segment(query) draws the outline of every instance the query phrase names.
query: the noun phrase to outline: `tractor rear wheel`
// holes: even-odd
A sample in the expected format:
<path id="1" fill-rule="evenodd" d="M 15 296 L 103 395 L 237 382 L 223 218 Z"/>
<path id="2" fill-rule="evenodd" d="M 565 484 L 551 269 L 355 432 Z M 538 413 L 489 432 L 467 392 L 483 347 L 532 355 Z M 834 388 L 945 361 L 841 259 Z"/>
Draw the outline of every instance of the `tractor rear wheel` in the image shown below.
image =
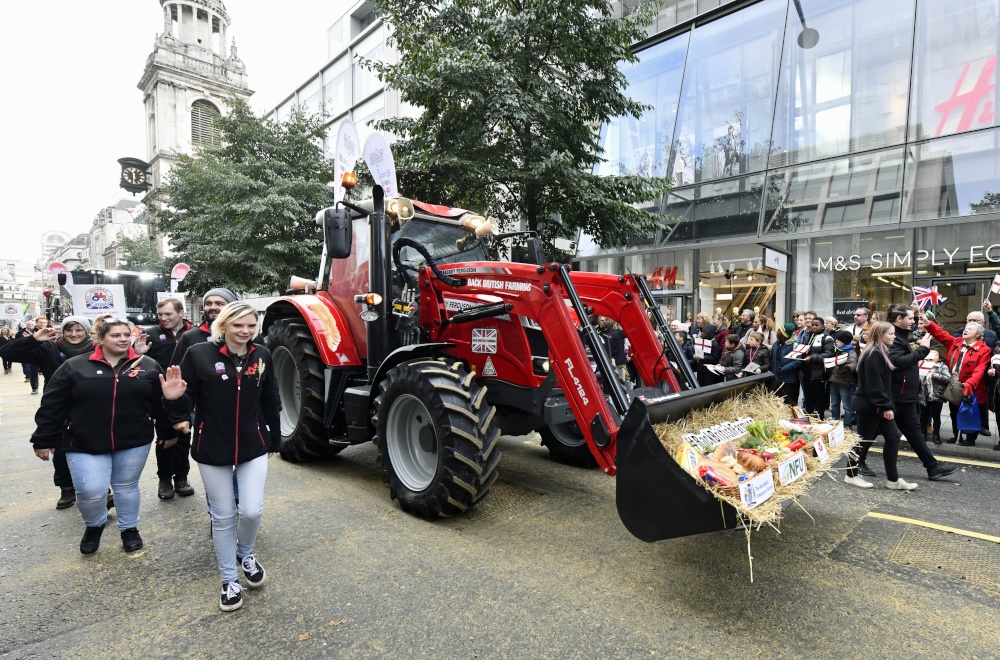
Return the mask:
<path id="1" fill-rule="evenodd" d="M 275 322 L 267 336 L 267 345 L 271 353 L 282 406 L 280 415 L 281 425 L 280 455 L 287 461 L 300 462 L 329 457 L 339 452 L 342 447 L 331 445 L 327 439 L 327 433 L 324 422 L 324 388 L 323 365 L 313 338 L 304 322 L 297 319 L 282 319 Z"/>
<path id="2" fill-rule="evenodd" d="M 428 519 L 434 519 L 462 513 L 486 495 L 496 478 L 500 452 L 496 449 L 500 430 L 492 424 L 496 408 L 485 403 L 486 389 L 475 382 L 474 374 L 468 373 L 459 361 L 449 365 L 446 361 L 429 359 L 404 363 L 387 372 L 375 401 L 375 440 L 384 480 L 390 486 L 390 497 L 398 500 L 403 510 Z"/>
<path id="3" fill-rule="evenodd" d="M 538 429 L 541 436 L 541 444 L 549 449 L 551 459 L 561 463 L 583 468 L 595 468 L 598 464 L 591 452 L 576 422 L 572 421 L 552 425 Z"/>

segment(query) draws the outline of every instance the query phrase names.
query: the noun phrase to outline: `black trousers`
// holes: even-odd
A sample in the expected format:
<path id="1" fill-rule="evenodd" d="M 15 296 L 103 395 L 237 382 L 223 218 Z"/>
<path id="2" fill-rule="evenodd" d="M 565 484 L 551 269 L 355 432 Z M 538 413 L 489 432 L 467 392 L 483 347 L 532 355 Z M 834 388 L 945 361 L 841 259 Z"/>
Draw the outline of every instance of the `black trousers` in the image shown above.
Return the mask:
<path id="1" fill-rule="evenodd" d="M 65 455 L 62 449 L 57 448 L 54 451 L 52 459 L 54 470 L 53 481 L 55 486 L 61 488 L 75 488 Z"/>
<path id="2" fill-rule="evenodd" d="M 894 420 L 887 420 L 881 415 L 859 413 L 857 417 L 858 421 L 858 431 L 862 439 L 858 452 L 858 460 L 849 457 L 848 468 L 848 475 L 854 477 L 858 475 L 857 468 L 858 462 L 864 462 L 868 454 L 868 450 L 877 436 L 881 435 L 884 439 L 883 456 L 887 481 L 897 481 L 899 477 L 897 469 L 898 453 L 901 436 L 901 432 Z"/>
<path id="3" fill-rule="evenodd" d="M 156 445 L 155 451 L 158 478 L 168 480 L 174 477 L 181 478 L 186 478 L 190 471 L 189 453 L 190 449 L 190 435 L 179 435 L 176 443 L 165 450 L 161 444 Z"/>
<path id="4" fill-rule="evenodd" d="M 921 422 L 924 429 L 930 424 L 933 427 L 933 434 L 940 435 L 941 419 L 941 415 L 943 408 L 943 401 L 928 401 L 922 408 Z"/>
<path id="5" fill-rule="evenodd" d="M 810 379 L 803 382 L 802 386 L 805 400 L 805 408 L 807 413 L 815 414 L 821 418 L 829 407 L 829 397 L 826 387 L 826 380 L 822 379 Z"/>
<path id="6" fill-rule="evenodd" d="M 925 468 L 929 471 L 938 465 L 937 461 L 926 445 L 926 439 L 917 408 L 916 402 L 901 403 L 897 402 L 895 406 L 895 424 L 905 437 Z"/>
<path id="7" fill-rule="evenodd" d="M 797 406 L 799 397 L 800 387 L 799 382 L 793 383 L 780 383 L 776 393 L 784 398 L 785 403 L 789 406 Z"/>

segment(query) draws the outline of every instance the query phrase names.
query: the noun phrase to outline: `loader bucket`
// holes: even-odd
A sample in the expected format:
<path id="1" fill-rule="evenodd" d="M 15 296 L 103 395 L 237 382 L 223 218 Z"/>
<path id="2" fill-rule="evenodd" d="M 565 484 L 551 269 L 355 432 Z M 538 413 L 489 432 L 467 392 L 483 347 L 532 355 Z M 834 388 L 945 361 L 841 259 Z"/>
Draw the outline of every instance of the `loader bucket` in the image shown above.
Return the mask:
<path id="1" fill-rule="evenodd" d="M 654 407 L 659 419 L 679 419 L 693 408 L 700 408 L 733 396 L 769 378 L 768 374 L 688 391 L 649 406 L 639 399 L 633 401 L 618 431 L 616 457 L 616 496 L 618 513 L 627 530 L 641 540 L 648 542 L 734 528 L 737 523 L 735 509 L 715 498 L 671 457 L 658 438 L 649 419 Z"/>

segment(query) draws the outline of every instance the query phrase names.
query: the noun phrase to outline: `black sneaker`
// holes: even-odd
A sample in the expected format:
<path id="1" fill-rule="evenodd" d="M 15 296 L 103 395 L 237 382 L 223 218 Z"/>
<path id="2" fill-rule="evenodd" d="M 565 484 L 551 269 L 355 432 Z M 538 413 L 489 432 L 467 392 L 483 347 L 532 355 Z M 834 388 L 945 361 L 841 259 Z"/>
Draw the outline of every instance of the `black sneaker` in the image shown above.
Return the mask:
<path id="1" fill-rule="evenodd" d="M 125 552 L 132 552 L 141 549 L 143 546 L 143 541 L 136 528 L 132 528 L 121 531 L 121 536 Z"/>
<path id="2" fill-rule="evenodd" d="M 266 571 L 256 560 L 252 554 L 240 559 L 240 561 L 245 578 L 247 582 L 247 586 L 252 589 L 256 589 L 262 587 L 266 581 Z"/>
<path id="3" fill-rule="evenodd" d="M 61 488 L 61 495 L 56 504 L 56 509 L 60 510 L 72 507 L 76 501 L 76 494 L 74 488 Z"/>
<path id="4" fill-rule="evenodd" d="M 987 428 L 986 430 L 985 428 L 980 431 L 980 435 L 983 436 L 987 437 L 991 437 L 991 433 Z"/>
<path id="5" fill-rule="evenodd" d="M 100 545 L 100 539 L 105 528 L 105 524 L 95 527 L 87 526 L 85 532 L 80 544 L 80 552 L 83 554 L 92 554 L 97 551 Z"/>
<path id="6" fill-rule="evenodd" d="M 859 462 L 857 469 L 860 474 L 864 476 L 876 476 L 875 472 L 867 466 L 865 462 Z"/>
<path id="7" fill-rule="evenodd" d="M 224 583 L 222 589 L 219 606 L 222 611 L 232 611 L 240 608 L 243 604 L 242 593 L 242 588 L 238 581 L 232 581 L 234 582 Z"/>
<path id="8" fill-rule="evenodd" d="M 928 470 L 928 476 L 929 480 L 938 480 L 952 474 L 958 470 L 958 466 L 939 463 L 934 467 Z"/>

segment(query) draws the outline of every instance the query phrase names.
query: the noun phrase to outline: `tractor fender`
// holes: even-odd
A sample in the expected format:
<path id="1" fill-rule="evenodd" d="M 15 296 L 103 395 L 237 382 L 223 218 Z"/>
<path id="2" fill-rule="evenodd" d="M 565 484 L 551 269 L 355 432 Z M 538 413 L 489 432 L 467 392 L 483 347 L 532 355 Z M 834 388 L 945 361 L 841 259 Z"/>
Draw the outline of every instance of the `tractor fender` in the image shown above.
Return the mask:
<path id="1" fill-rule="evenodd" d="M 328 366 L 338 367 L 363 366 L 362 361 L 349 325 L 340 309 L 325 295 L 305 295 L 285 296 L 267 307 L 261 332 L 266 335 L 270 326 L 278 319 L 298 316 L 302 318 L 313 338 L 322 361 Z"/>
<path id="2" fill-rule="evenodd" d="M 418 358 L 435 357 L 439 355 L 443 349 L 451 348 L 456 345 L 451 342 L 433 342 L 400 347 L 388 355 L 379 367 L 374 378 L 371 383 L 371 392 L 378 393 L 378 384 L 384 379 L 387 372 L 403 362 L 408 362 Z"/>

